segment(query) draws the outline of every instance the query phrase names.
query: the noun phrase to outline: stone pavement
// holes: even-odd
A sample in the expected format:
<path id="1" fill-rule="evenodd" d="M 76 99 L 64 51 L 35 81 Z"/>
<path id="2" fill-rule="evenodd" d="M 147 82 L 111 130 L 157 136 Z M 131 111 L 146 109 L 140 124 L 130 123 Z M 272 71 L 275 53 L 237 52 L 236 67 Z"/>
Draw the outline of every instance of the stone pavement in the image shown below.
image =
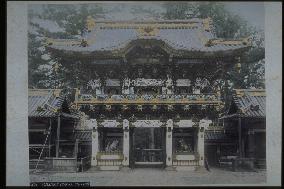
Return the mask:
<path id="1" fill-rule="evenodd" d="M 94 171 L 90 170 L 86 172 L 80 173 L 44 173 L 30 174 L 30 181 L 33 182 L 90 182 L 90 186 L 178 186 L 201 185 L 218 184 L 216 185 L 227 184 L 259 184 L 257 185 L 265 184 L 266 180 L 266 171 L 248 172 L 233 172 L 222 169 L 214 168 L 209 172 L 205 171 L 168 171 L 160 169 L 144 168 L 138 168 L 133 170 L 109 171 Z"/>

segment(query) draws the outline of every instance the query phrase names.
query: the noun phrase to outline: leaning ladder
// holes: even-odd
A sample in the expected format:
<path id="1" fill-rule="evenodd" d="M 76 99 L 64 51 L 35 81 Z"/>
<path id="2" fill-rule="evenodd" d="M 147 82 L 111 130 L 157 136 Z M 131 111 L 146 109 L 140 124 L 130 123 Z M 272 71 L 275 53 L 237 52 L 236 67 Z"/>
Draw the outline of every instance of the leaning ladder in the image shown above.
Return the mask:
<path id="1" fill-rule="evenodd" d="M 48 133 L 46 137 L 45 141 L 40 153 L 36 166 L 34 172 L 36 172 L 38 165 L 44 150 L 46 144 L 48 139 L 51 132 L 51 123 L 48 130 Z"/>

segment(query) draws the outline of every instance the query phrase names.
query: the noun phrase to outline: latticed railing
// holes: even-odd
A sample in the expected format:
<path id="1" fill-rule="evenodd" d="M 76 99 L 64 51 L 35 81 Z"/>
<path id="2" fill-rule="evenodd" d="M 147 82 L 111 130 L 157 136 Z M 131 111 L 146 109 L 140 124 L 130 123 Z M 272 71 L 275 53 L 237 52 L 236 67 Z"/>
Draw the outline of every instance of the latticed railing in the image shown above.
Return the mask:
<path id="1" fill-rule="evenodd" d="M 114 152 L 108 151 L 99 151 L 97 155 L 97 160 L 98 166 L 118 166 L 122 165 L 123 157 L 123 153 L 120 151 L 112 151 Z"/>
<path id="2" fill-rule="evenodd" d="M 97 162 L 98 166 L 118 166 L 122 165 L 122 161 L 124 160 L 116 159 L 98 159 Z"/>
<path id="3" fill-rule="evenodd" d="M 81 94 L 77 96 L 76 103 L 83 104 L 87 103 L 102 104 L 114 104 L 127 103 L 131 104 L 148 103 L 156 103 L 160 104 L 167 103 L 172 103 L 176 104 L 183 103 L 189 104 L 202 103 L 208 104 L 215 103 L 220 103 L 219 97 L 215 94 L 193 94 L 171 95 L 134 95 L 136 94 L 128 95 L 108 95 L 104 94 L 100 95 L 82 94 Z"/>
<path id="4" fill-rule="evenodd" d="M 197 160 L 173 160 L 173 166 L 199 166 L 199 161 Z"/>
<path id="5" fill-rule="evenodd" d="M 123 152 L 121 151 L 101 151 L 97 153 L 101 156 L 104 155 L 123 155 Z"/>

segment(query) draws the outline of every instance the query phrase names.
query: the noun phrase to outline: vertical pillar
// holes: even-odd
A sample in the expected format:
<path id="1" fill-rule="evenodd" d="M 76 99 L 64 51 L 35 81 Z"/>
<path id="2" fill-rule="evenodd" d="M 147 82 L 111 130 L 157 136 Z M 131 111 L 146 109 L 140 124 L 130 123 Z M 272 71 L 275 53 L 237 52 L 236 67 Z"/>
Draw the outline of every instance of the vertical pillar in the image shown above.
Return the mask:
<path id="1" fill-rule="evenodd" d="M 96 119 L 92 119 L 90 120 L 89 120 L 92 125 L 93 130 L 92 131 L 92 153 L 91 166 L 97 166 L 97 154 L 99 150 L 98 142 L 99 142 L 98 136 L 97 123 Z"/>
<path id="2" fill-rule="evenodd" d="M 249 130 L 248 133 L 248 157 L 253 158 L 254 156 L 254 150 L 255 152 L 254 148 L 255 144 L 254 143 L 254 132 L 251 130 Z"/>
<path id="3" fill-rule="evenodd" d="M 57 131 L 56 146 L 56 157 L 59 157 L 59 147 L 60 133 L 60 115 L 58 115 L 57 122 Z"/>
<path id="4" fill-rule="evenodd" d="M 124 119 L 123 122 L 123 153 L 124 157 L 123 162 L 123 166 L 129 166 L 129 121 L 126 119 Z"/>
<path id="5" fill-rule="evenodd" d="M 166 165 L 168 166 L 172 166 L 172 140 L 173 124 L 173 120 L 171 119 L 169 119 L 166 124 L 166 130 L 167 128 L 166 135 Z"/>
<path id="6" fill-rule="evenodd" d="M 78 154 L 78 147 L 79 139 L 76 139 L 74 149 L 74 158 L 78 159 L 77 158 Z"/>
<path id="7" fill-rule="evenodd" d="M 242 158 L 243 157 L 243 153 L 242 150 L 243 152 L 242 147 L 242 130 L 241 123 L 242 125 L 241 120 L 241 118 L 238 118 L 238 132 L 239 146 L 239 157 Z"/>
<path id="8" fill-rule="evenodd" d="M 206 132 L 204 132 L 207 127 L 208 127 L 211 122 L 212 124 L 212 121 L 210 120 L 206 120 L 202 119 L 202 121 L 201 119 L 199 123 L 198 134 L 198 148 L 197 146 L 199 157 L 199 164 L 200 166 L 204 166 L 204 158 L 205 160 L 204 155 L 204 137 L 205 139 L 204 134 Z"/>
<path id="9" fill-rule="evenodd" d="M 50 117 L 49 119 L 49 128 L 50 126 L 48 133 L 49 131 L 48 136 L 49 134 L 48 143 L 49 143 L 48 148 L 48 157 L 50 157 L 51 153 L 51 131 L 52 121 Z"/>

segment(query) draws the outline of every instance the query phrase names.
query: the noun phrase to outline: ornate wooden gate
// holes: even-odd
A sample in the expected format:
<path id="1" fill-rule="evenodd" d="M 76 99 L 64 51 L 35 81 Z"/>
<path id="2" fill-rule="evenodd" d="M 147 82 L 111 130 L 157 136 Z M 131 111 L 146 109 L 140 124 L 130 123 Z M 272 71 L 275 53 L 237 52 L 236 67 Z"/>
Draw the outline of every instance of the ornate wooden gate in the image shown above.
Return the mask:
<path id="1" fill-rule="evenodd" d="M 132 128 L 131 135 L 131 139 L 130 144 L 131 142 L 131 148 L 130 155 L 131 157 L 130 162 L 130 166 L 131 168 L 138 167 L 164 167 L 165 165 L 166 158 L 165 133 L 165 128 L 158 127 L 160 128 Z"/>

